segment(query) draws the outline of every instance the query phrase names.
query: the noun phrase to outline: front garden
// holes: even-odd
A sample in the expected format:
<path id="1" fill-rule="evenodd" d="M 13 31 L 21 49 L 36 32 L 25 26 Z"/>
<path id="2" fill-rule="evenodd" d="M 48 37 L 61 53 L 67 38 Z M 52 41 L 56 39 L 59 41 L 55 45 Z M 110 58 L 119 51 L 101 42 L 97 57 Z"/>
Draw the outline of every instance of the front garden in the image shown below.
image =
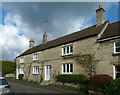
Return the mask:
<path id="1" fill-rule="evenodd" d="M 105 74 L 95 75 L 89 78 L 84 75 L 78 74 L 74 74 L 76 75 L 60 75 L 56 76 L 56 80 L 57 82 L 62 84 L 63 85 L 70 84 L 74 85 L 78 85 L 79 89 L 83 91 L 88 94 L 89 92 L 89 95 L 120 95 L 120 78 L 113 80 L 114 79 L 110 76 Z"/>

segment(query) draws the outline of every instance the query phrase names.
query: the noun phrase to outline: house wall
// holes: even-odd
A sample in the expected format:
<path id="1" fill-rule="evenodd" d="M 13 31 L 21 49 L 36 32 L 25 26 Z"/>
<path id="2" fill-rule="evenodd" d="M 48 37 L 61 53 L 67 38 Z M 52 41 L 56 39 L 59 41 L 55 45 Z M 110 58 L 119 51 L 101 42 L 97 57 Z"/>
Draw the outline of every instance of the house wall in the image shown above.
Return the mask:
<path id="1" fill-rule="evenodd" d="M 97 50 L 95 56 L 97 60 L 98 58 L 99 62 L 98 61 L 97 66 L 96 70 L 97 74 L 107 74 L 113 77 L 114 77 L 113 72 L 113 65 L 118 64 L 119 64 L 120 64 L 120 63 L 118 63 L 119 59 L 118 60 L 118 56 L 114 56 L 114 42 L 117 40 L 111 40 L 109 41 L 104 42 L 100 43 L 99 44 L 99 49 Z M 120 39 L 116 39 L 119 40 L 120 40 Z"/>
<path id="2" fill-rule="evenodd" d="M 76 74 L 83 74 L 87 75 L 86 69 L 83 66 L 76 62 L 73 56 L 77 54 L 94 54 L 95 56 L 95 60 L 98 60 L 96 67 L 96 73 L 99 74 L 107 74 L 111 76 L 113 76 L 113 65 L 114 61 L 118 61 L 118 56 L 114 56 L 112 55 L 114 52 L 114 42 L 115 40 L 108 41 L 100 43 L 96 42 L 97 37 L 92 37 L 88 38 L 64 45 L 69 45 L 73 44 L 74 51 L 72 55 L 68 57 L 64 56 L 62 56 L 61 50 L 63 45 L 52 48 L 42 51 L 38 52 L 40 53 L 40 60 L 35 62 L 33 62 L 32 58 L 33 54 L 28 55 L 24 56 L 24 60 L 26 65 L 31 63 L 32 61 L 31 72 L 31 73 L 29 77 L 29 80 L 40 81 L 41 75 L 42 74 L 44 80 L 45 76 L 45 68 L 43 68 L 47 65 L 51 65 L 51 81 L 53 81 L 55 80 L 55 76 L 59 74 L 62 74 L 62 64 L 65 63 L 73 63 L 73 73 Z M 39 64 L 40 68 L 40 75 L 33 75 L 32 72 L 32 67 L 37 65 L 38 66 Z M 16 61 L 17 65 L 23 65 L 19 63 L 19 58 L 18 57 Z M 43 69 L 43 73 L 42 71 Z"/>

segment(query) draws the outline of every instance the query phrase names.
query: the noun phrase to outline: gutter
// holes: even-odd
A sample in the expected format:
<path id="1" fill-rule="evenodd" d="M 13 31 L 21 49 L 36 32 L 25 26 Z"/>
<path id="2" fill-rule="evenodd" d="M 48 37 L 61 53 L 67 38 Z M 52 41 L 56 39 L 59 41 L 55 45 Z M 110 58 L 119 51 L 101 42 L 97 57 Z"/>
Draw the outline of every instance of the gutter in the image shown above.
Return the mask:
<path id="1" fill-rule="evenodd" d="M 99 42 L 108 41 L 109 40 L 116 39 L 120 38 L 120 36 L 117 36 L 113 37 L 102 39 L 98 40 L 100 39 L 96 40 Z"/>

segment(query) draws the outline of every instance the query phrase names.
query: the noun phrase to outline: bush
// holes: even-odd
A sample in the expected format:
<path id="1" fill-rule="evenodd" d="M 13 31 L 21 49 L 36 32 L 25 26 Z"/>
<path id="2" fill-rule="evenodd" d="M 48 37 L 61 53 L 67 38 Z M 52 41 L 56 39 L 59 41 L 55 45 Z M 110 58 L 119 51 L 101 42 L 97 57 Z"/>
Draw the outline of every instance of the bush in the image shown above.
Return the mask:
<path id="1" fill-rule="evenodd" d="M 92 90 L 96 90 L 101 89 L 108 85 L 112 80 L 113 78 L 111 76 L 104 74 L 98 74 L 100 75 L 95 75 L 90 78 L 89 83 L 89 89 Z"/>
<path id="2" fill-rule="evenodd" d="M 86 84 L 88 80 L 88 79 L 85 75 L 79 74 L 73 74 L 69 75 L 57 75 L 56 77 L 56 81 L 59 82 L 64 83 L 62 84 L 67 83 L 80 84 Z"/>
<path id="3" fill-rule="evenodd" d="M 23 79 L 24 75 L 25 74 L 19 74 L 18 78 L 21 80 Z"/>
<path id="4" fill-rule="evenodd" d="M 113 80 L 112 80 L 110 84 L 106 87 L 104 87 L 106 88 L 102 90 L 105 94 L 114 95 L 120 95 L 120 78 L 117 79 Z"/>

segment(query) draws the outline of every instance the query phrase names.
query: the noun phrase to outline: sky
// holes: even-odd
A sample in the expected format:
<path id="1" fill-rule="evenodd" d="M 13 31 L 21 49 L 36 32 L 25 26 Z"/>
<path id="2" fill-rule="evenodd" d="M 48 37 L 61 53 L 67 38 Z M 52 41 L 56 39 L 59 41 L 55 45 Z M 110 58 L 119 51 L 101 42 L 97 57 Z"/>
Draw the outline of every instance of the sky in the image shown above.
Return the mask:
<path id="1" fill-rule="evenodd" d="M 17 56 L 29 48 L 29 41 L 32 37 L 35 41 L 35 45 L 38 45 L 42 43 L 42 38 L 43 32 L 47 32 L 48 41 L 52 40 L 57 38 L 80 30 L 96 24 L 96 13 L 95 11 L 98 7 L 100 4 L 105 10 L 105 20 L 109 20 L 111 24 L 112 23 L 118 21 L 118 2 L 76 2 L 72 3 L 68 2 L 22 2 L 3 2 L 1 3 L 0 4 L 0 48 L 0 53 L 2 56 L 1 58 L 0 56 L 0 60 L 7 60 L 14 61 L 16 57 Z"/>

